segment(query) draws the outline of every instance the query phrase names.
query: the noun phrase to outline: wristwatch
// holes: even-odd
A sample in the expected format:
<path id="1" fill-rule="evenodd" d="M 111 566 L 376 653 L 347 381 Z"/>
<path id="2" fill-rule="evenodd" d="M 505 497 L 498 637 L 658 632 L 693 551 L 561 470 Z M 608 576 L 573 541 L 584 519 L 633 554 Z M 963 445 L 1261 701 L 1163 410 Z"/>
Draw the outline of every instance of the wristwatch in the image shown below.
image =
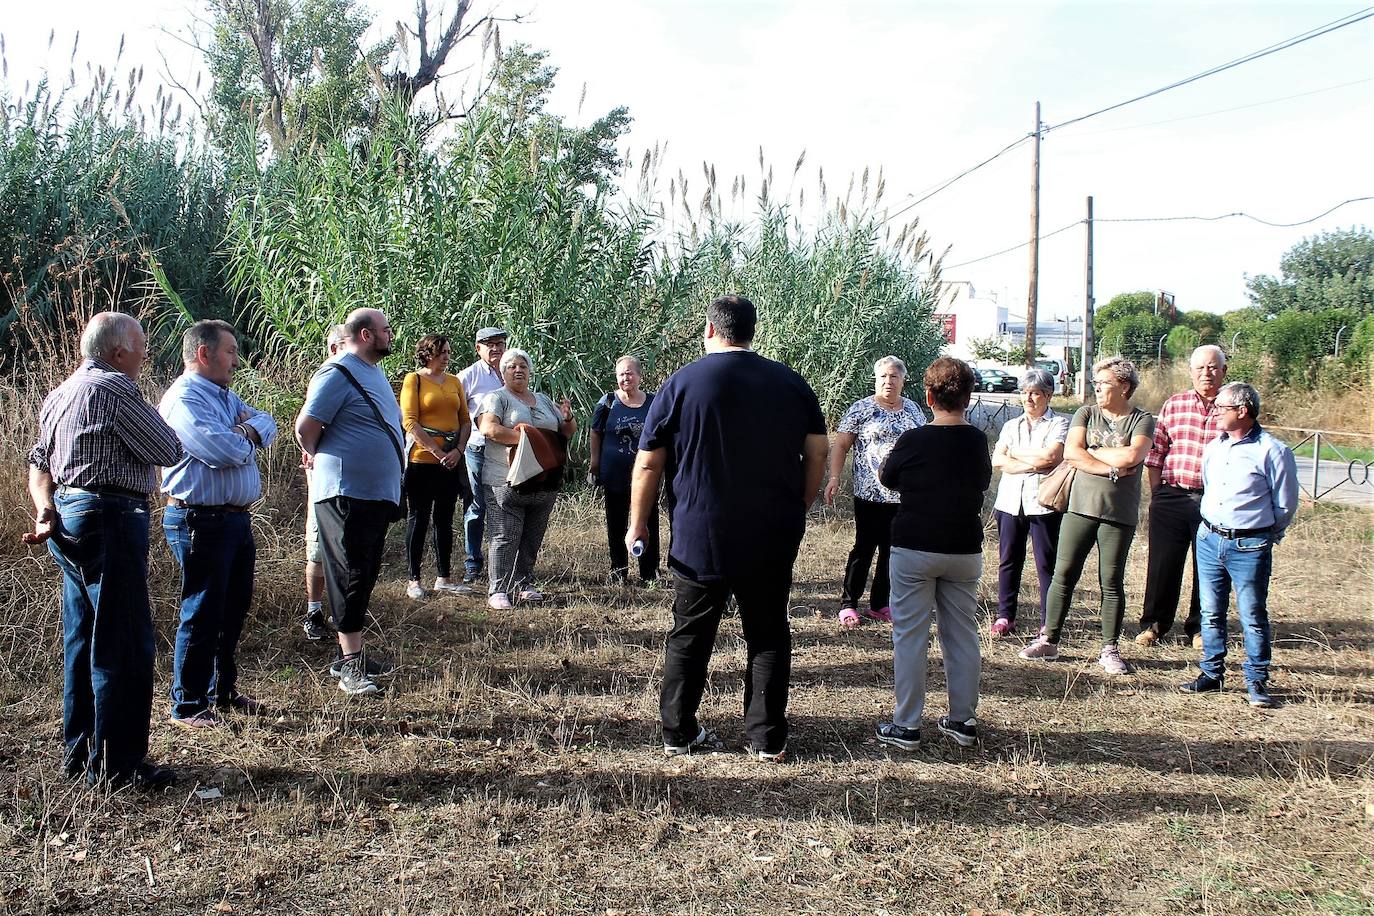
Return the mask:
<path id="1" fill-rule="evenodd" d="M 1110 466 L 1109 477 L 1110 481 L 1114 483 L 1118 481 L 1119 477 L 1118 470 L 1115 466 Z"/>

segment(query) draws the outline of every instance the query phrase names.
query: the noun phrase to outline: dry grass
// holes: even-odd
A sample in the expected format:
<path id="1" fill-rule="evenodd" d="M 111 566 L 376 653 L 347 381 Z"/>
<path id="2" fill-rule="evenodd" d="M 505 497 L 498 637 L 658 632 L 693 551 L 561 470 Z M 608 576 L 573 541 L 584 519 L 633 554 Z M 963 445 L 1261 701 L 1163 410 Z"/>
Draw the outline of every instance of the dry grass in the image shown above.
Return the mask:
<path id="1" fill-rule="evenodd" d="M 58 779 L 60 714 L 58 578 L 49 558 L 17 547 L 22 513 L 0 522 L 0 598 L 7 609 L 0 635 L 0 908 L 14 912 L 797 912 L 1368 912 L 1373 908 L 1374 580 L 1368 513 L 1309 506 L 1279 551 L 1271 599 L 1277 634 L 1275 685 L 1287 703 L 1273 712 L 1250 711 L 1237 690 L 1199 700 L 1174 693 L 1197 653 L 1177 644 L 1149 652 L 1125 645 L 1138 676 L 1108 682 L 1093 663 L 1096 589 L 1085 582 L 1067 639 L 1071 661 L 1038 667 L 1015 660 L 1019 642 L 985 647 L 982 746 L 968 752 L 936 739 L 912 756 L 886 750 L 872 739 L 873 723 L 891 708 L 890 640 L 886 627 L 841 633 L 834 622 L 839 575 L 852 531 L 847 520 L 816 516 L 799 560 L 792 613 L 795 642 L 792 761 L 778 767 L 751 762 L 738 752 L 666 761 L 658 745 L 656 690 L 671 593 L 607 586 L 598 508 L 581 495 L 564 498 L 538 568 L 553 605 L 494 617 L 478 598 L 407 601 L 397 544 L 375 602 L 377 642 L 402 665 L 381 700 L 345 700 L 322 672 L 328 652 L 299 635 L 299 497 L 284 459 L 269 472 L 274 499 L 256 520 L 261 554 L 257 603 L 240 652 L 244 688 L 270 702 L 281 715 L 194 737 L 162 723 L 175 617 L 175 566 L 155 534 L 152 579 L 160 655 L 152 754 L 183 772 L 175 791 L 156 798 L 99 794 Z M 740 680 L 744 659 L 737 620 L 723 626 L 703 716 L 740 747 Z M 23 411 L 4 411 L 13 455 L 27 432 Z M 1145 550 L 1137 545 L 1128 588 L 1137 610 Z M 944 711 L 942 672 L 932 665 L 931 716 Z M 18 468 L 0 483 L 20 505 Z M 204 801 L 193 790 L 211 786 L 223 797 Z"/>

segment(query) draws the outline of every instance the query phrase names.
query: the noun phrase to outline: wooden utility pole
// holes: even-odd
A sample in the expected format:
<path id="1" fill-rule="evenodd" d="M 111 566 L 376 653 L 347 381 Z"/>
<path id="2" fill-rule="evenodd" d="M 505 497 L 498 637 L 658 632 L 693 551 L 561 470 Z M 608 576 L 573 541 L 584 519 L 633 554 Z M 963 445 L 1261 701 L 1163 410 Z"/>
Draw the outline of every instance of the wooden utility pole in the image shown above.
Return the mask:
<path id="1" fill-rule="evenodd" d="M 1086 230 L 1085 295 L 1083 328 L 1081 341 L 1080 366 L 1077 389 L 1079 395 L 1086 404 L 1093 394 L 1090 366 L 1095 349 L 1094 326 L 1095 301 L 1093 287 L 1093 196 L 1087 196 Z"/>
<path id="2" fill-rule="evenodd" d="M 1026 312 L 1026 363 L 1028 367 L 1034 366 L 1037 351 L 1036 328 L 1038 314 L 1038 257 L 1039 235 L 1040 159 L 1041 130 L 1040 104 L 1037 100 L 1035 108 L 1034 144 L 1031 190 L 1031 226 L 1028 294 Z"/>

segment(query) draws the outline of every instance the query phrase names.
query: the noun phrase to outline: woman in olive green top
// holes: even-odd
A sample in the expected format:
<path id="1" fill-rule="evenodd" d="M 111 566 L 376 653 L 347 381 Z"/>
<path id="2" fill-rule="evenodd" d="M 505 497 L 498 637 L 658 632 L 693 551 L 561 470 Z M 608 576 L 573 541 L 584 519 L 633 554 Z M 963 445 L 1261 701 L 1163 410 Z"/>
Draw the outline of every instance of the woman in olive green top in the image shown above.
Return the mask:
<path id="1" fill-rule="evenodd" d="M 1063 460 L 1077 469 L 1061 530 L 1053 579 L 1048 595 L 1045 630 L 1019 656 L 1028 660 L 1052 660 L 1058 658 L 1058 644 L 1073 592 L 1093 544 L 1098 546 L 1102 600 L 1101 619 L 1102 648 L 1099 662 L 1109 675 L 1132 674 L 1132 668 L 1120 657 L 1118 643 L 1125 608 L 1124 579 L 1126 560 L 1138 520 L 1141 479 L 1140 468 L 1151 447 L 1154 430 L 1154 416 L 1127 403 L 1139 383 L 1134 364 L 1117 355 L 1100 361 L 1093 366 L 1097 404 L 1080 408 L 1073 418 Z"/>

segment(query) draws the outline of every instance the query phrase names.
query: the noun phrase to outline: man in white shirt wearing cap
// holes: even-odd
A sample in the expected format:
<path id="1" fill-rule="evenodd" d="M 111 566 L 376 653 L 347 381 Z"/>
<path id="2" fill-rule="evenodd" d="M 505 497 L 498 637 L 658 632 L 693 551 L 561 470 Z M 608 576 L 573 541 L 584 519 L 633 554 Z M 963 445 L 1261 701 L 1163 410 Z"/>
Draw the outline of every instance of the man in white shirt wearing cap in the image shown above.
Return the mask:
<path id="1" fill-rule="evenodd" d="M 478 330 L 475 335 L 475 347 L 478 359 L 457 375 L 466 395 L 470 415 L 473 419 L 473 428 L 464 454 L 472 497 L 466 506 L 464 515 L 465 565 L 463 581 L 470 584 L 476 581 L 483 571 L 483 558 L 482 547 L 486 506 L 482 495 L 481 478 L 485 439 L 476 423 L 480 404 L 487 394 L 503 387 L 504 383 L 499 370 L 499 362 L 506 349 L 508 333 L 500 327 L 488 326 Z"/>

